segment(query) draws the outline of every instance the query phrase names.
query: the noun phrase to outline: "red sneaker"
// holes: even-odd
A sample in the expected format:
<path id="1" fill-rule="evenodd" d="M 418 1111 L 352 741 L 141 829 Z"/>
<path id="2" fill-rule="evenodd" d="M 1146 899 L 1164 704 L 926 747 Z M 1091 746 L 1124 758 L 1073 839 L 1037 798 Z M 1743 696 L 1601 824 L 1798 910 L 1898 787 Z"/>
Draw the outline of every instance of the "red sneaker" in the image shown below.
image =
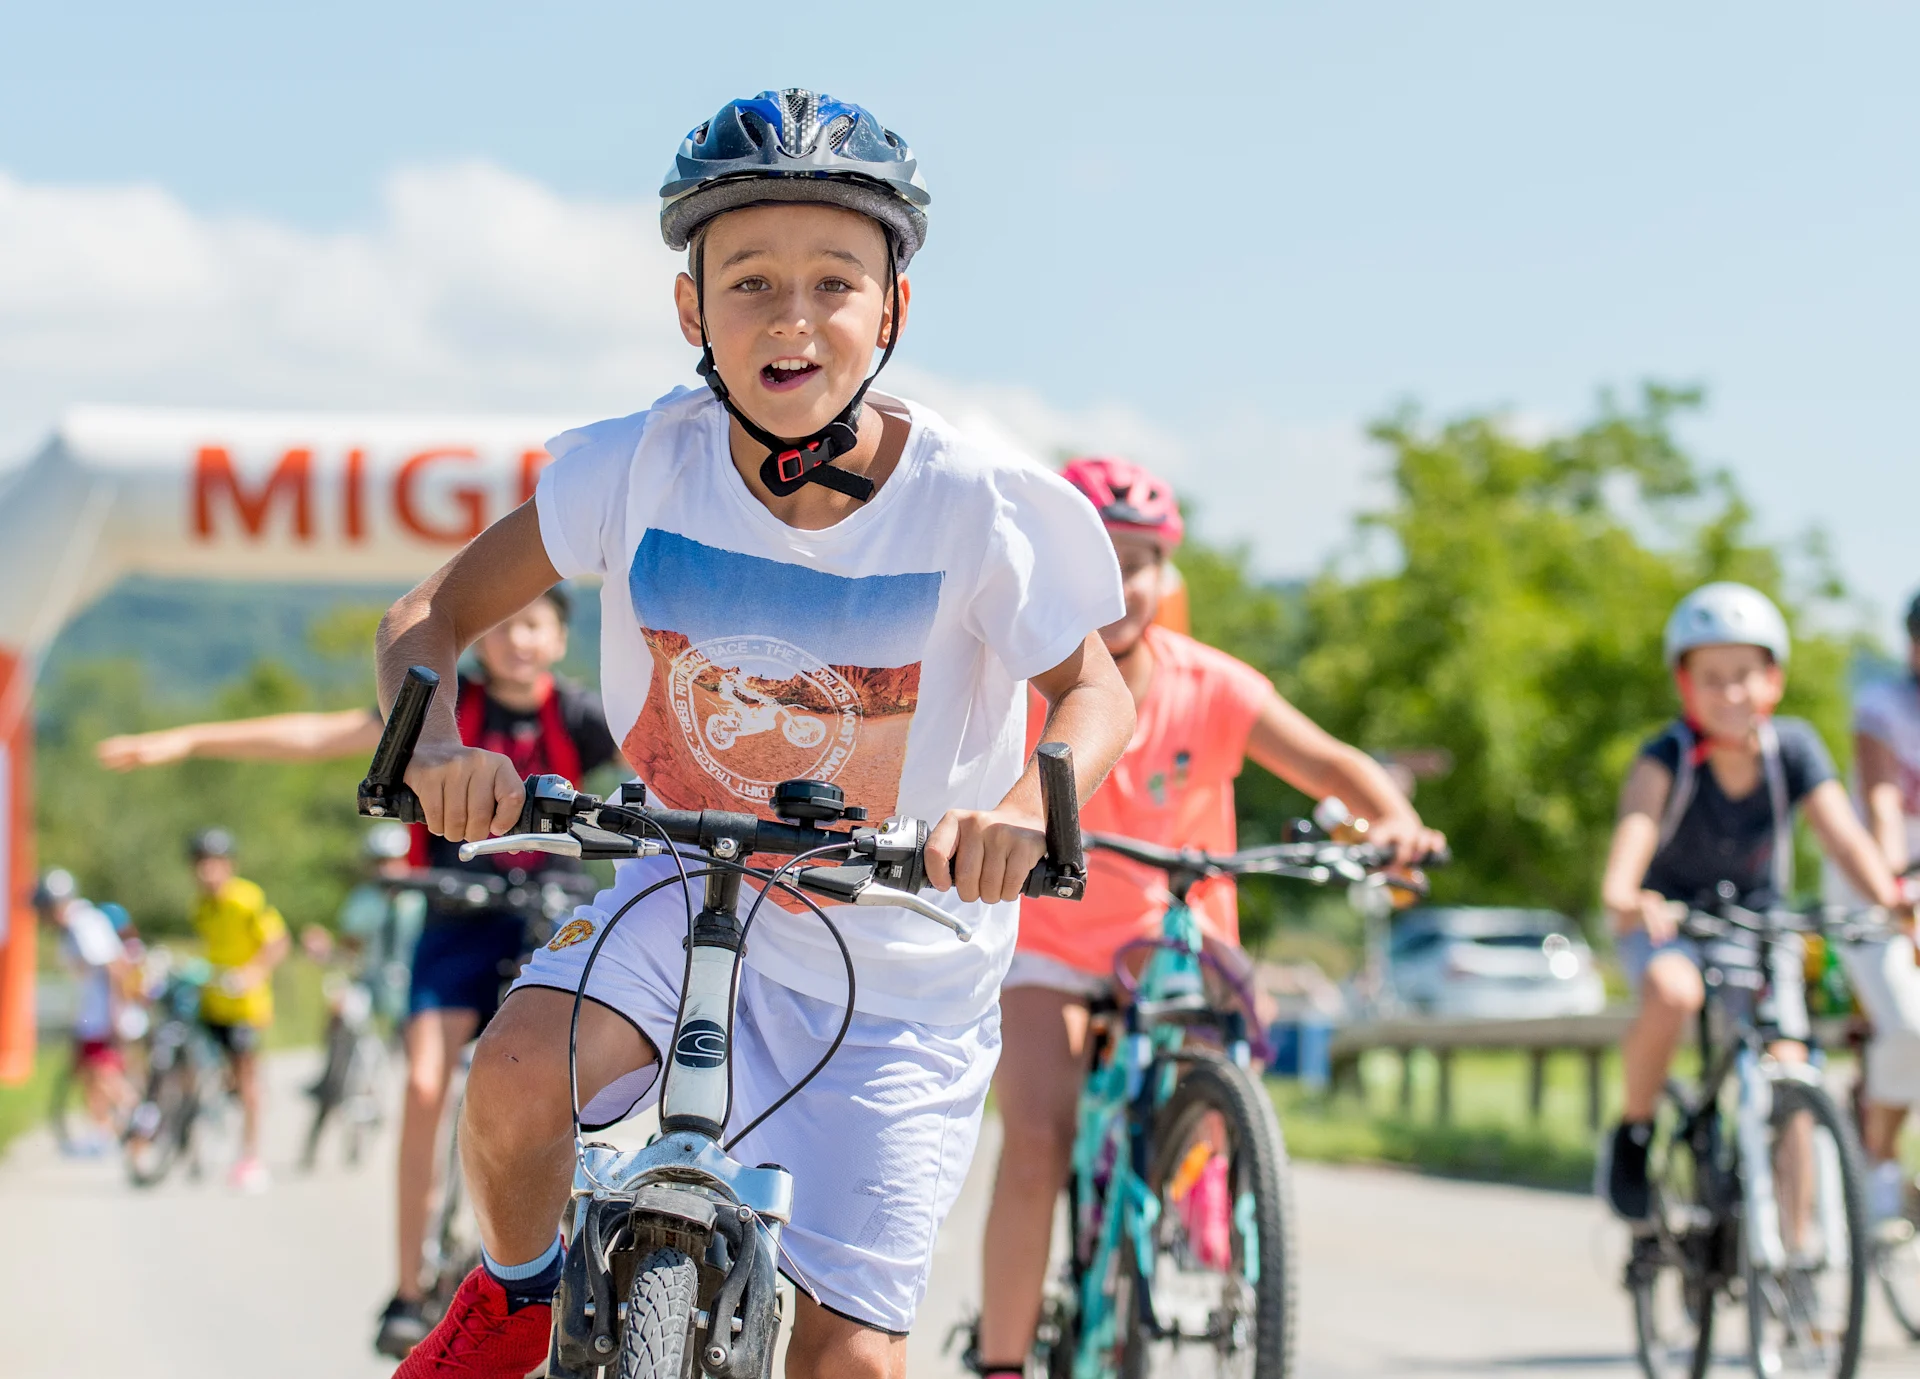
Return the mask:
<path id="1" fill-rule="evenodd" d="M 505 1289 L 481 1267 L 476 1267 L 461 1283 L 441 1320 L 397 1368 L 393 1379 L 521 1379 L 544 1366 L 549 1352 L 552 1308 L 546 1303 L 528 1304 L 509 1314 Z"/>

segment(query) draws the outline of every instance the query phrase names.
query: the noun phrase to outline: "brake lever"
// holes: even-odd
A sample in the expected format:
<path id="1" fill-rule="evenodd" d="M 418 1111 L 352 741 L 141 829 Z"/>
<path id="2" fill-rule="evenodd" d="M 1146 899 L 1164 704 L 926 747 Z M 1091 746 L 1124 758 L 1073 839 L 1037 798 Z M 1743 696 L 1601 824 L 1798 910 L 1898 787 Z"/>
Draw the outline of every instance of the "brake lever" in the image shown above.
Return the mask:
<path id="1" fill-rule="evenodd" d="M 460 861 L 469 862 L 480 856 L 513 852 L 534 851 L 575 859 L 582 858 L 582 843 L 570 834 L 519 833 L 505 835 L 476 842 L 463 842 L 459 849 Z"/>
<path id="2" fill-rule="evenodd" d="M 949 928 L 964 942 L 971 942 L 975 929 L 962 920 L 913 893 L 875 882 L 873 869 L 869 867 L 842 866 L 804 869 L 794 879 L 802 888 L 841 902 L 857 906 L 888 906 L 906 909 Z"/>

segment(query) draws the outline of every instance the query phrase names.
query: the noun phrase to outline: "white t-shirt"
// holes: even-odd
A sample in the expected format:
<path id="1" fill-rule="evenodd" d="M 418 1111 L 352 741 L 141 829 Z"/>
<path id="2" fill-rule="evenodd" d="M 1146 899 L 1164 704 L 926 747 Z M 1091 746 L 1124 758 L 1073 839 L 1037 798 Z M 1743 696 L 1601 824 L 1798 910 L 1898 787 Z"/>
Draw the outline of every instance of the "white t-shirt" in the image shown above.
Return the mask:
<path id="1" fill-rule="evenodd" d="M 67 908 L 61 939 L 62 954 L 77 975 L 77 1002 L 73 1028 L 74 1037 L 85 1040 L 100 1040 L 113 1036 L 113 1010 L 110 966 L 124 957 L 125 949 L 108 916 L 86 900 L 74 900 Z"/>
<path id="2" fill-rule="evenodd" d="M 1024 765 L 1024 679 L 1061 663 L 1091 631 L 1122 616 L 1123 603 L 1114 552 L 1092 506 L 1063 480 L 1024 457 L 963 436 L 927 409 L 908 404 L 913 426 L 897 468 L 872 500 L 826 531 L 803 531 L 783 524 L 754 497 L 729 459 L 727 414 L 706 390 L 677 389 L 645 412 L 556 436 L 535 497 L 545 549 L 561 576 L 602 575 L 602 689 L 608 723 L 654 799 L 667 807 L 751 811 L 768 818 L 772 787 L 792 777 L 833 781 L 874 820 L 900 815 L 934 821 L 949 809 L 996 807 Z M 971 945 L 923 917 L 895 909 L 836 907 L 831 912 L 854 957 L 860 1011 L 934 1024 L 969 1023 L 991 1007 L 1014 946 L 1018 905 L 964 905 L 949 891 L 937 900 L 978 927 Z M 756 920 L 745 961 L 771 979 L 818 999 L 844 1000 L 845 971 L 838 947 L 812 914 L 790 914 L 767 903 Z M 673 871 L 669 858 L 622 864 L 620 892 Z M 660 896 L 679 908 L 676 887 Z"/>

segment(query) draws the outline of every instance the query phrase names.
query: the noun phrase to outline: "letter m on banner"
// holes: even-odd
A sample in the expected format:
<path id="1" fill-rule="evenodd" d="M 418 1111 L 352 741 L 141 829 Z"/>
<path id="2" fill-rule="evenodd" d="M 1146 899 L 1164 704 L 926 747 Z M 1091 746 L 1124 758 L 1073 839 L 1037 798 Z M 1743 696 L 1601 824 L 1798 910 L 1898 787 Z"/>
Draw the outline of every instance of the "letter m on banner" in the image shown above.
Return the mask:
<path id="1" fill-rule="evenodd" d="M 270 513 L 276 504 L 292 508 L 292 532 L 297 540 L 306 541 L 312 538 L 312 452 L 306 448 L 288 448 L 272 471 L 252 487 L 236 472 L 227 448 L 209 444 L 198 449 L 194 477 L 193 521 L 195 537 L 206 542 L 216 536 L 215 515 L 216 499 L 222 499 L 238 519 L 240 529 L 256 540 L 263 535 Z"/>

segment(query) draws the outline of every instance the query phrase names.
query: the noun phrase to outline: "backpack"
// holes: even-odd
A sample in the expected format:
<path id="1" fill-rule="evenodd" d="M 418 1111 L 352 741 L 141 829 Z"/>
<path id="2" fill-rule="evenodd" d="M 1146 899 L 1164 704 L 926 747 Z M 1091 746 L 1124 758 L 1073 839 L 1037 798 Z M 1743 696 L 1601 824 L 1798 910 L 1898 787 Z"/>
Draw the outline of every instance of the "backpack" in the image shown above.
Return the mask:
<path id="1" fill-rule="evenodd" d="M 1774 844 L 1771 861 L 1772 881 L 1776 898 L 1783 903 L 1791 894 L 1794 880 L 1793 820 L 1778 735 L 1771 718 L 1759 724 L 1758 734 L 1774 829 Z M 1697 738 L 1691 726 L 1682 720 L 1672 729 L 1679 741 L 1680 751 L 1672 787 L 1660 824 L 1656 855 L 1664 851 L 1674 838 L 1698 788 Z"/>

